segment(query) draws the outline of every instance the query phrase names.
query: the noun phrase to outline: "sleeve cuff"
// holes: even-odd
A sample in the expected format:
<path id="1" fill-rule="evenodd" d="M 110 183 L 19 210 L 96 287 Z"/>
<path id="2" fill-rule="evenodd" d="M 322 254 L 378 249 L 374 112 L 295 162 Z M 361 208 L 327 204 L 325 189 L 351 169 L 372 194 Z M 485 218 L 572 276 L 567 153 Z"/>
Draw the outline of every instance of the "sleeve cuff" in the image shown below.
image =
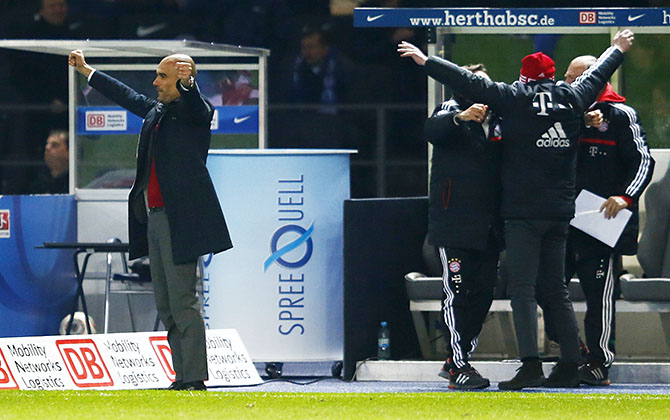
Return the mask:
<path id="1" fill-rule="evenodd" d="M 188 86 L 186 86 L 182 83 L 181 78 L 178 82 L 182 90 L 187 91 L 188 91 L 193 88 L 195 81 L 192 75 L 189 80 L 190 80 L 190 85 Z"/>
<path id="2" fill-rule="evenodd" d="M 90 74 L 89 74 L 87 78 L 87 82 L 91 82 L 90 81 L 93 75 L 96 71 L 97 70 L 93 69 Z"/>
<path id="3" fill-rule="evenodd" d="M 618 197 L 621 197 L 628 205 L 628 207 L 632 207 L 632 205 L 633 203 L 631 198 L 627 196 L 623 195 L 622 195 Z"/>

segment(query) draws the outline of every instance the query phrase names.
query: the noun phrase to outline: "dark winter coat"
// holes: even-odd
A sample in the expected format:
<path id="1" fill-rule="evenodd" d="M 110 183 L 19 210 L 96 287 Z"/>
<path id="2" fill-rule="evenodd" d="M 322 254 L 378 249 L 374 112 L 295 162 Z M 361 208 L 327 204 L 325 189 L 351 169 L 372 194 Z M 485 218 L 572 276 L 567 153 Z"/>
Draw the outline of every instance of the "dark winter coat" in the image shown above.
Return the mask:
<path id="1" fill-rule="evenodd" d="M 174 262 L 178 264 L 193 262 L 201 255 L 220 252 L 233 247 L 216 193 L 206 166 L 206 161 L 211 138 L 210 123 L 214 110 L 212 105 L 201 95 L 197 84 L 186 92 L 177 80 L 177 88 L 182 96 L 166 105 L 139 93 L 124 84 L 98 70 L 91 77 L 89 84 L 111 100 L 144 119 L 137 151 L 137 172 L 134 184 L 129 195 L 129 225 L 130 259 L 148 255 L 147 232 L 147 216 L 144 192 L 147 186 L 152 155 L 155 161 L 156 172 L 170 228 Z"/>
<path id="2" fill-rule="evenodd" d="M 455 115 L 462 111 L 464 106 L 452 99 L 439 105 L 425 124 L 425 137 L 433 146 L 431 165 L 429 207 L 429 243 L 435 246 L 481 250 L 491 247 L 502 248 L 502 221 L 499 216 L 501 188 L 500 179 L 500 119 L 493 115 L 488 122 L 488 136 L 484 130 L 482 124 L 472 121 L 462 121 L 457 124 L 454 120 Z"/>

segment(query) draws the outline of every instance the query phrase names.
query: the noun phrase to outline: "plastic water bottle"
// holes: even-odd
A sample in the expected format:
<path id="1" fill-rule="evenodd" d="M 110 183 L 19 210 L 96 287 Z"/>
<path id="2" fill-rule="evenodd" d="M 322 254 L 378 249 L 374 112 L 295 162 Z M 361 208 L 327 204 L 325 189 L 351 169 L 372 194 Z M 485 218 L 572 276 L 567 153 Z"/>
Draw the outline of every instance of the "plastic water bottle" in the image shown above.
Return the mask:
<path id="1" fill-rule="evenodd" d="M 390 331 L 388 325 L 386 321 L 382 321 L 378 333 L 378 339 L 377 356 L 379 360 L 389 360 L 391 355 L 390 342 Z"/>

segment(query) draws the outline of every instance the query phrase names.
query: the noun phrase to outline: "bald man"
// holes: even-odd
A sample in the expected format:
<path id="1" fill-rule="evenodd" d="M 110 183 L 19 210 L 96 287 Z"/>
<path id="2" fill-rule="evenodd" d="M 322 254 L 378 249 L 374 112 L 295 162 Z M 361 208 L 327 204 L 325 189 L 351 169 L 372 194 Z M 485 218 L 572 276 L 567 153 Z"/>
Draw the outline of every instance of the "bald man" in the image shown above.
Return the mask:
<path id="1" fill-rule="evenodd" d="M 131 259 L 148 255 L 158 314 L 167 330 L 176 379 L 169 389 L 178 390 L 206 390 L 204 383 L 208 378 L 204 322 L 201 314 L 196 292 L 196 263 L 199 256 L 223 251 L 232 247 L 226 223 L 211 180 L 205 165 L 211 137 L 210 126 L 214 108 L 200 93 L 195 77 L 197 73 L 193 59 L 187 55 L 175 54 L 163 58 L 157 68 L 153 84 L 157 92 L 157 100 L 140 94 L 124 84 L 87 64 L 82 50 L 70 52 L 69 64 L 88 79 L 89 84 L 109 99 L 144 119 L 137 150 L 137 171 L 135 181 L 129 195 L 129 238 Z"/>
<path id="2" fill-rule="evenodd" d="M 568 283 L 574 274 L 578 276 L 586 301 L 586 312 L 584 320 L 584 331 L 588 351 L 585 362 L 579 369 L 579 376 L 582 383 L 594 386 L 606 386 L 610 384 L 608 372 L 615 358 L 616 284 L 621 273 L 618 262 L 619 255 L 636 255 L 639 226 L 638 200 L 652 179 L 655 163 L 651 155 L 639 117 L 635 109 L 625 103 L 626 98 L 615 92 L 612 85 L 608 83 L 588 110 L 589 115 L 597 114 L 597 121 L 585 129 L 580 137 L 577 160 L 576 194 L 585 189 L 606 199 L 600 209 L 606 218 L 613 218 L 624 208 L 630 209 L 632 215 L 617 243 L 611 247 L 573 227 L 569 229 L 566 253 L 566 279 Z M 583 55 L 572 60 L 564 76 L 566 82 L 571 84 L 596 62 L 595 56 Z M 544 310 L 545 325 L 552 325 L 552 310 Z M 551 328 L 547 328 L 547 336 L 553 340 L 556 334 Z"/>

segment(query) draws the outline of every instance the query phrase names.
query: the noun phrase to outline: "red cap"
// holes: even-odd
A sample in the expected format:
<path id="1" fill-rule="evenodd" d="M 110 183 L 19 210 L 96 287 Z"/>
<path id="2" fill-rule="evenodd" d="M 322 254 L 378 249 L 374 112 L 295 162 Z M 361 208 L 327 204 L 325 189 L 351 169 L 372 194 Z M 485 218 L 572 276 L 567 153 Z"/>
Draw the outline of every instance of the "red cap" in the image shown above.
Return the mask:
<path id="1" fill-rule="evenodd" d="M 519 80 L 524 83 L 526 83 L 543 79 L 553 79 L 555 74 L 555 68 L 554 61 L 548 56 L 540 52 L 536 52 L 536 53 L 528 55 L 522 59 L 522 67 L 521 67 Z"/>

